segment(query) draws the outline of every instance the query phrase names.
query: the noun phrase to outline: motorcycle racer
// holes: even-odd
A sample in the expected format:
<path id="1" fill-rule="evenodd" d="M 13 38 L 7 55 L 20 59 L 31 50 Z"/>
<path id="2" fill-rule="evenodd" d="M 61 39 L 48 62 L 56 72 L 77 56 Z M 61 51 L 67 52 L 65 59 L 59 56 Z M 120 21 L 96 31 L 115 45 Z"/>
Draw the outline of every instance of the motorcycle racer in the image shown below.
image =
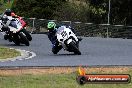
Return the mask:
<path id="1" fill-rule="evenodd" d="M 58 39 L 57 41 L 56 30 L 60 27 L 65 25 L 56 25 L 56 23 L 54 22 L 48 22 L 47 29 L 48 27 L 48 37 L 52 44 L 53 45 L 52 50 L 53 53 L 56 54 L 63 48 L 61 47 L 63 46 L 59 45 Z M 75 32 L 74 29 L 69 26 L 65 26 L 72 30 L 72 32 L 76 33 Z M 81 39 L 83 38 L 78 38 L 79 41 L 83 40 Z"/>
<path id="2" fill-rule="evenodd" d="M 55 34 L 56 34 L 56 31 L 57 27 L 55 23 L 56 22 L 49 22 L 47 26 L 48 30 L 48 37 L 51 42 L 53 46 L 52 47 L 52 51 L 54 54 L 58 54 L 56 53 L 59 52 L 62 48 L 62 46 L 57 46 L 59 45 L 59 41 L 58 43 L 57 38 Z M 56 52 L 56 50 L 57 50 L 57 51 Z"/>
<path id="3" fill-rule="evenodd" d="M 6 10 L 3 15 L 10 16 L 12 16 L 14 18 L 19 18 L 19 20 L 22 24 L 24 28 L 26 26 L 26 22 L 22 19 L 23 18 L 17 15 L 10 9 L 6 9 Z"/>
<path id="4" fill-rule="evenodd" d="M 10 19 L 8 17 L 12 16 L 10 17 L 14 18 L 18 18 L 20 22 L 22 25 L 22 27 L 25 27 L 26 26 L 26 22 L 22 19 L 23 18 L 17 15 L 10 9 L 6 9 L 4 13 L 3 14 L 2 18 L 1 18 L 4 24 L 6 24 L 6 22 Z M 5 41 L 6 40 L 10 38 L 9 37 L 8 31 L 9 31 L 11 30 L 7 30 L 7 26 L 17 27 L 16 26 L 16 25 L 14 21 L 12 20 L 11 19 L 10 25 L 7 25 L 3 26 L 2 30 L 3 29 L 2 31 L 7 31 L 5 35 L 4 36 Z"/>

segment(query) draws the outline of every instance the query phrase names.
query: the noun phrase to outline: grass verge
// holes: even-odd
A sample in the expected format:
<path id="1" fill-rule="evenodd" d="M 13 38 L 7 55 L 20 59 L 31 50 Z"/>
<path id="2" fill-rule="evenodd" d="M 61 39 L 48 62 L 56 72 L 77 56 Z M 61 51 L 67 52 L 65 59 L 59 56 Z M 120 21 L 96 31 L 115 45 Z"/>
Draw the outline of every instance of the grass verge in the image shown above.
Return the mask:
<path id="1" fill-rule="evenodd" d="M 80 85 L 76 82 L 77 72 L 78 68 L 61 68 L 57 67 L 55 68 L 44 68 L 39 69 L 35 68 L 31 69 L 24 69 L 26 68 L 20 69 L 10 69 L 6 70 L 4 69 L 0 70 L 0 88 L 132 88 L 132 83 L 126 84 L 86 84 L 82 86 Z M 110 68 L 103 67 L 101 68 L 85 68 L 88 74 L 110 74 L 108 73 L 117 74 L 128 74 L 132 75 L 132 68 L 130 67 L 114 67 Z"/>
<path id="2" fill-rule="evenodd" d="M 3 47 L 0 47 L 0 60 L 3 60 L 8 58 L 12 58 L 18 56 L 22 55 L 19 53 L 21 52 L 16 51 L 15 49 L 11 49 Z"/>

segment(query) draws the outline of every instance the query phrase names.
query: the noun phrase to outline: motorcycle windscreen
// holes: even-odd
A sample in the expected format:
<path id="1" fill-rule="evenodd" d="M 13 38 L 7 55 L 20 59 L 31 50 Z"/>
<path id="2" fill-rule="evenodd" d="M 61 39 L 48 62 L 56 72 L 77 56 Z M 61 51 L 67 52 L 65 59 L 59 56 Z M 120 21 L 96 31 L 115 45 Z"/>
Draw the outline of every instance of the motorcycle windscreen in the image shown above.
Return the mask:
<path id="1" fill-rule="evenodd" d="M 64 31 L 64 27 L 62 27 L 64 26 L 60 27 L 56 30 L 58 34 L 60 34 Z"/>
<path id="2" fill-rule="evenodd" d="M 60 27 L 57 29 L 57 34 L 64 39 L 67 39 L 68 35 L 66 29 L 65 31 L 66 27 L 62 27 L 64 26 Z"/>
<path id="3" fill-rule="evenodd" d="M 10 26 L 11 26 L 17 29 L 17 31 L 18 31 L 22 29 L 22 25 L 20 21 L 16 20 L 17 21 L 11 21 Z"/>

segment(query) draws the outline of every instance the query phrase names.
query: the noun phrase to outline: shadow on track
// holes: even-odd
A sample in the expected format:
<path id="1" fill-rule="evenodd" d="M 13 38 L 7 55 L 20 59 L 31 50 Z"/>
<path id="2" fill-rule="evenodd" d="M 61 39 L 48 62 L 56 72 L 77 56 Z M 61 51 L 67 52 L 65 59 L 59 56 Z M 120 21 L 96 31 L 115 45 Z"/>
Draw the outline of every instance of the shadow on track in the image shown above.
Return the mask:
<path id="1" fill-rule="evenodd" d="M 65 53 L 63 54 L 53 54 L 50 56 L 79 56 L 81 55 L 77 55 L 73 53 Z"/>

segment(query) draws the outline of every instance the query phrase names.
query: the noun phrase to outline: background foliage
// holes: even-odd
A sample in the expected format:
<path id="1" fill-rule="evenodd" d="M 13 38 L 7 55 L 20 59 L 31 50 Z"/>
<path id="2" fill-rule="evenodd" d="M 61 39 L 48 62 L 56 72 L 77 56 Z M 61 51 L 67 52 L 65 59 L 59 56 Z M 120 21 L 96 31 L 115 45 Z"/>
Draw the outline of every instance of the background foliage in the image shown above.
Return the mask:
<path id="1" fill-rule="evenodd" d="M 10 7 L 19 15 L 25 17 L 31 17 L 47 19 L 65 20 L 78 21 L 86 22 L 99 23 L 107 23 L 108 5 L 108 1 L 110 0 L 0 0 L 0 12 L 4 11 L 5 8 L 9 8 Z M 132 0 L 111 0 L 111 7 L 110 20 L 110 24 L 119 24 L 128 25 L 132 25 Z M 13 4 L 11 3 L 9 4 L 9 1 L 13 2 Z M 7 1 L 8 3 L 6 3 Z"/>

